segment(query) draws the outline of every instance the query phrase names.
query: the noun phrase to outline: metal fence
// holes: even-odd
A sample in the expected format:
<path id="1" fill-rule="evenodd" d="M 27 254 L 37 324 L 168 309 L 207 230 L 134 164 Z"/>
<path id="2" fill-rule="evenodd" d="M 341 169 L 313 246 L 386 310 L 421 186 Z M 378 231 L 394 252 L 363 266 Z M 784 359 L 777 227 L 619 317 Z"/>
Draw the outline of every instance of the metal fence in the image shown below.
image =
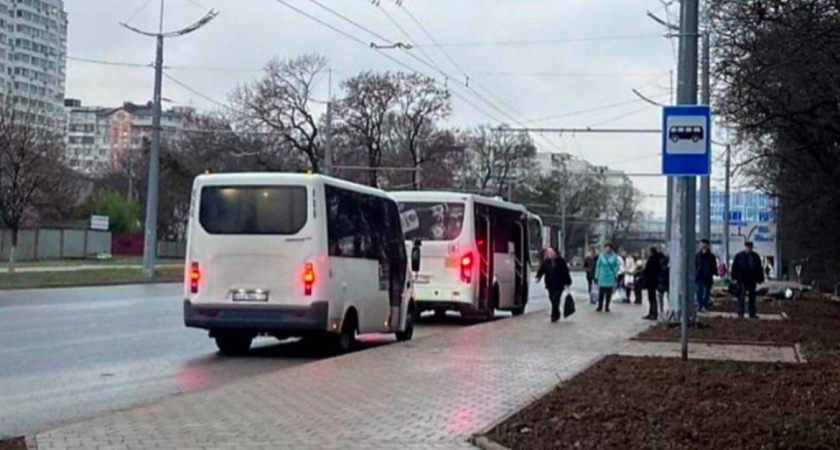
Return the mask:
<path id="1" fill-rule="evenodd" d="M 91 257 L 101 254 L 110 254 L 112 237 L 111 232 L 82 229 L 37 228 L 33 229 L 19 230 L 16 255 L 16 261 L 26 261 L 48 259 L 78 259 Z M 0 233 L 0 260 L 7 260 L 11 249 L 12 241 L 12 230 L 2 229 Z"/>

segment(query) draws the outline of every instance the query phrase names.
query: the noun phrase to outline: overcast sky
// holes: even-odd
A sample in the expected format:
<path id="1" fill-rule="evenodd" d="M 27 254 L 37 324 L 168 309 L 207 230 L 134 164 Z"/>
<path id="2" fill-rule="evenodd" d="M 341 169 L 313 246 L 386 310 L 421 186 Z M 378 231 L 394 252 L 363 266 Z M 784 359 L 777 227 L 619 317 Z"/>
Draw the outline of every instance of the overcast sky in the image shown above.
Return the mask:
<path id="1" fill-rule="evenodd" d="M 431 42 L 405 11 L 412 13 L 469 76 L 472 88 L 505 112 L 505 116 L 476 97 L 472 91 L 450 80 L 449 85 L 479 107 L 481 111 L 456 97 L 450 125 L 464 127 L 501 121 L 514 126 L 520 121 L 530 126 L 559 127 L 605 126 L 639 128 L 659 128 L 661 110 L 635 99 L 633 87 L 662 102 L 670 99 L 670 71 L 675 67 L 675 54 L 671 42 L 663 37 L 663 28 L 645 16 L 647 9 L 664 17 L 666 13 L 659 0 L 403 0 L 403 9 L 390 0 L 382 0 L 379 8 L 369 0 L 319 0 L 326 5 L 392 41 L 409 41 L 384 12 L 394 18 L 441 70 L 464 82 L 462 73 Z M 219 108 L 211 100 L 224 101 L 236 85 L 254 79 L 267 60 L 315 52 L 328 56 L 334 71 L 334 95 L 341 78 L 365 70 L 407 70 L 377 52 L 317 23 L 274 0 L 166 0 L 165 30 L 192 24 L 212 7 L 221 13 L 214 22 L 194 34 L 166 41 L 166 62 L 172 75 L 203 95 L 197 95 L 171 82 L 164 83 L 164 97 L 171 100 L 170 105 L 190 105 L 206 111 Z M 118 24 L 127 20 L 138 28 L 157 29 L 158 0 L 64 0 L 69 16 L 68 53 L 70 57 L 146 64 L 154 59 L 154 40 L 131 33 Z M 660 138 L 655 135 L 546 135 L 534 137 L 541 152 L 567 152 L 598 164 L 633 173 L 659 172 Z M 83 104 L 109 106 L 127 101 L 144 102 L 151 98 L 153 75 L 151 69 L 86 63 L 68 60 L 67 97 L 82 99 Z M 328 13 L 308 0 L 284 0 L 368 43 L 382 41 Z M 650 196 L 642 206 L 647 210 L 664 210 L 664 179 L 634 177 L 634 183 Z M 389 53 L 414 69 L 444 78 L 396 49 Z M 328 82 L 325 76 L 318 86 L 320 97 L 327 97 Z M 583 113 L 574 113 L 621 103 L 614 107 Z M 420 47 L 410 51 L 426 59 Z"/>

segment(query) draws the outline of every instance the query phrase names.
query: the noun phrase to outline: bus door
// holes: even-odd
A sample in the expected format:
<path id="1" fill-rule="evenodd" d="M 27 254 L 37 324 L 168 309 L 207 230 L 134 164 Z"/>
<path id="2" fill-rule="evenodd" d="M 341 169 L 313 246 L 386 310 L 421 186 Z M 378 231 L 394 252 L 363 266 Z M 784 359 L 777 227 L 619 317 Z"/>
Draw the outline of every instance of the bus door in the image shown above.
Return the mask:
<path id="1" fill-rule="evenodd" d="M 515 306 L 521 306 L 525 305 L 528 295 L 528 254 L 529 256 L 527 241 L 527 229 L 524 223 L 520 221 L 516 225 L 515 230 L 518 246 L 516 249 L 515 274 L 514 302 Z"/>
<path id="2" fill-rule="evenodd" d="M 492 216 L 491 231 L 493 246 L 493 274 L 499 290 L 499 295 L 497 307 L 503 309 L 509 309 L 515 306 L 516 268 L 519 235 L 516 229 L 518 218 L 515 214 L 505 210 L 497 209 Z"/>
<path id="3" fill-rule="evenodd" d="M 475 226 L 475 239 L 478 256 L 479 266 L 478 293 L 478 308 L 484 310 L 490 305 L 489 291 L 491 280 L 490 274 L 492 273 L 491 261 L 492 249 L 489 209 L 483 205 L 475 204 L 474 222 Z"/>

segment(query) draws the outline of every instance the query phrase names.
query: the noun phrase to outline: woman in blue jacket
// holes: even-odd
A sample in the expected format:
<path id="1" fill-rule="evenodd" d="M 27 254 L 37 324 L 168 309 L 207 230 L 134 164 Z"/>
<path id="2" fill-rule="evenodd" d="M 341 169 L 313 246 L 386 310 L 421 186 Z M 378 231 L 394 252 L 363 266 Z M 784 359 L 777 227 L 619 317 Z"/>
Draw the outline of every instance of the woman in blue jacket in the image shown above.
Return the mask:
<path id="1" fill-rule="evenodd" d="M 618 276 L 620 272 L 620 263 L 617 255 L 616 255 L 612 244 L 608 243 L 604 247 L 604 252 L 600 255 L 596 264 L 595 280 L 599 288 L 598 305 L 596 312 L 604 311 L 604 305 L 606 312 L 610 312 L 610 304 L 612 295 L 617 283 Z"/>

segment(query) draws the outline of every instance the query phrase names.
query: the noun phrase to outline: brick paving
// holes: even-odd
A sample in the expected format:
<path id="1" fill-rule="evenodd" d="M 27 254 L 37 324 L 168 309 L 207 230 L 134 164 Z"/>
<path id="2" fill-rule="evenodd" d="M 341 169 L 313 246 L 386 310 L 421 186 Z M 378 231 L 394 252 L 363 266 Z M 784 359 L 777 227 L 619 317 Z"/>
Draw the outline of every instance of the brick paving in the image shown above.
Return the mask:
<path id="1" fill-rule="evenodd" d="M 39 449 L 283 449 L 473 449 L 466 439 L 533 400 L 562 380 L 567 380 L 605 355 L 622 352 L 629 339 L 647 326 L 640 318 L 645 308 L 631 305 L 614 305 L 612 314 L 595 314 L 588 305 L 579 301 L 578 314 L 567 321 L 550 325 L 544 311 L 425 337 L 409 343 L 391 345 L 324 360 L 252 378 L 214 390 L 168 398 L 155 403 L 42 433 L 34 437 Z"/>
<path id="2" fill-rule="evenodd" d="M 773 363 L 789 363 L 793 364 L 801 362 L 793 345 L 783 345 L 779 346 L 767 345 L 715 344 L 703 343 L 690 343 L 689 343 L 689 359 Z M 681 358 L 681 344 L 677 342 L 660 342 L 634 341 L 627 346 L 619 353 L 624 356 L 646 356 L 670 358 Z"/>

